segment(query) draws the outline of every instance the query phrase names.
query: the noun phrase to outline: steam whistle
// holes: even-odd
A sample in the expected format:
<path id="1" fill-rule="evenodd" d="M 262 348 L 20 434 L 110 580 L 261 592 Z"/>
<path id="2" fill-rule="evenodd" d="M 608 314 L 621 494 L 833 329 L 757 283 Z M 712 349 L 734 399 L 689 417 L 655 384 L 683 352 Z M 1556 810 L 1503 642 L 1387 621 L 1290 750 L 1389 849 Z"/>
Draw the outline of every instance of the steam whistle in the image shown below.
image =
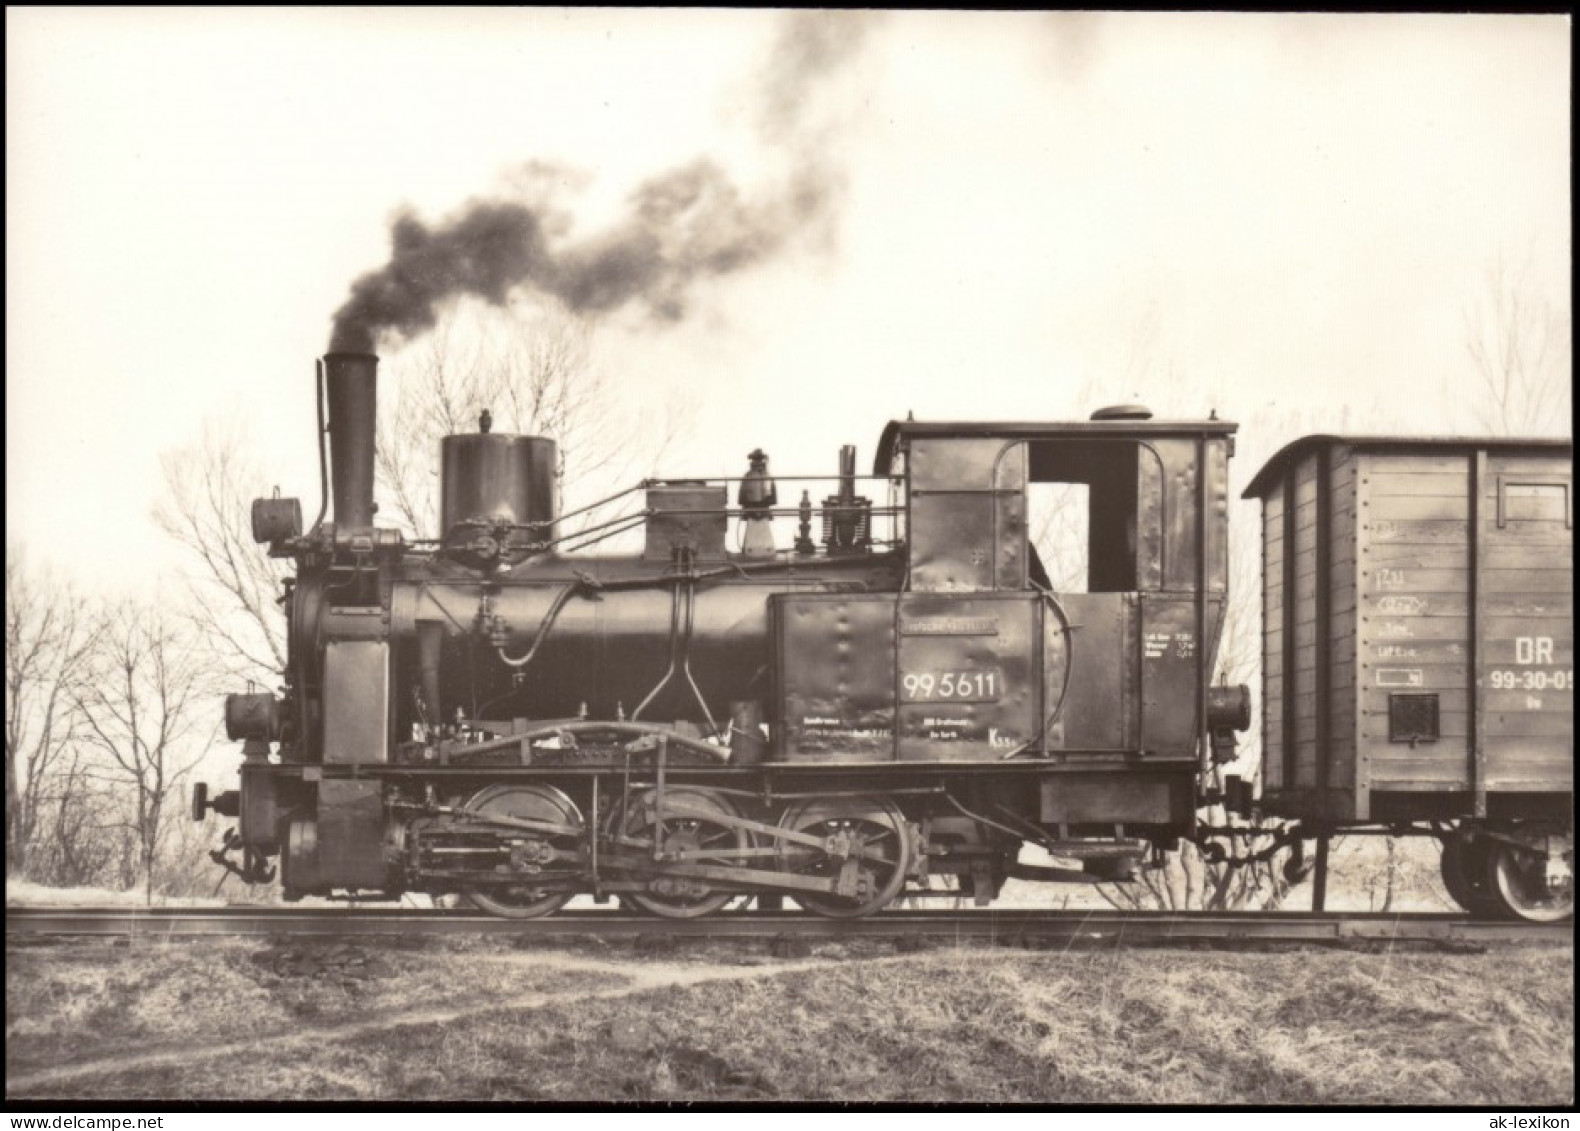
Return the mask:
<path id="1" fill-rule="evenodd" d="M 772 528 L 772 509 L 777 502 L 777 487 L 767 470 L 768 457 L 760 448 L 749 453 L 749 470 L 741 481 L 738 493 L 738 502 L 742 510 L 743 524 L 741 552 L 747 558 L 772 558 L 775 549 Z"/>

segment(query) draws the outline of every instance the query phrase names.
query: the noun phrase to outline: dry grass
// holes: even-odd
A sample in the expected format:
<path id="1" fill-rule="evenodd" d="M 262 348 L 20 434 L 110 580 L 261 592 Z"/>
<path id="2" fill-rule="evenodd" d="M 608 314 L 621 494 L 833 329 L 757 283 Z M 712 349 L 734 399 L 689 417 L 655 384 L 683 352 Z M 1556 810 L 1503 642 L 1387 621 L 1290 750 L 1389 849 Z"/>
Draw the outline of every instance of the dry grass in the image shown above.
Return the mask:
<path id="1" fill-rule="evenodd" d="M 437 1001 L 441 984 L 453 998 L 492 985 L 495 1008 L 443 1022 L 420 1022 L 291 1044 L 260 1044 L 245 1053 L 65 1079 L 28 1088 L 26 1094 L 106 1098 L 175 1097 L 484 1100 L 944 1101 L 1110 1103 L 1551 1105 L 1573 1103 L 1573 956 L 1569 948 L 1501 948 L 1486 954 L 1133 950 L 1039 953 L 971 948 L 878 958 L 879 948 L 820 948 L 815 968 L 784 969 L 755 955 L 735 970 L 712 948 L 646 959 L 620 948 L 603 952 L 640 987 L 622 997 L 596 997 L 619 984 L 590 974 L 571 982 L 553 954 L 479 946 L 381 953 L 401 969 L 378 990 L 342 1003 L 364 1015 L 401 996 Z M 58 1053 L 76 1039 L 113 1047 L 94 1026 L 166 1040 L 189 1038 L 206 1024 L 245 1025 L 258 1032 L 315 1023 L 248 970 L 247 944 L 168 946 L 159 978 L 138 962 L 76 948 L 13 953 L 8 979 L 8 1050 L 47 1040 Z M 565 992 L 525 1007 L 498 1008 L 508 985 Z M 181 984 L 189 982 L 207 1022 L 182 1022 Z M 121 1013 L 89 1003 L 109 992 Z M 49 1060 L 27 1048 L 26 1064 Z"/>
<path id="2" fill-rule="evenodd" d="M 455 941 L 445 947 L 213 940 L 204 943 L 148 941 L 120 947 L 100 942 L 8 949 L 6 967 L 6 1057 L 8 1078 L 42 1067 L 124 1053 L 212 1043 L 347 1023 L 365 1016 L 412 1008 L 438 1008 L 470 1001 L 487 1010 L 503 996 L 593 986 L 584 974 L 496 961 L 494 951 Z M 463 959 L 476 950 L 481 961 Z"/>
<path id="3" fill-rule="evenodd" d="M 8 877 L 5 882 L 5 901 L 7 906 L 120 907 L 142 907 L 149 901 L 143 888 L 137 887 L 123 890 L 89 887 L 59 888 Z M 152 900 L 153 906 L 225 906 L 226 900 L 219 898 L 173 897 L 155 891 Z"/>

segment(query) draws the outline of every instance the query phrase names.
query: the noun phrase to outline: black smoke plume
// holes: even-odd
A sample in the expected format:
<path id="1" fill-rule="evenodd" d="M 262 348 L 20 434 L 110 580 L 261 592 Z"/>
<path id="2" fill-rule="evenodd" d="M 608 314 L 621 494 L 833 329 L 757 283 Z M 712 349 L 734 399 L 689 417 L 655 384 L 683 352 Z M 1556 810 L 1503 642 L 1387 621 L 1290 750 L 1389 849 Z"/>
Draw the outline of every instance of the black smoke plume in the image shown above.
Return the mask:
<path id="1" fill-rule="evenodd" d="M 757 95 L 757 124 L 762 140 L 785 160 L 791 172 L 762 190 L 746 194 L 716 163 L 703 158 L 646 180 L 629 195 L 627 216 L 606 230 L 578 240 L 555 240 L 556 217 L 546 206 L 499 200 L 475 200 L 456 216 L 432 227 L 406 213 L 392 223 L 390 262 L 358 279 L 334 319 L 330 351 L 372 351 L 383 334 L 409 339 L 433 327 L 446 300 L 468 295 L 501 306 L 516 288 L 529 288 L 557 299 L 575 314 L 601 313 L 635 303 L 663 322 L 683 318 L 692 286 L 700 280 L 740 271 L 768 259 L 801 233 L 826 229 L 843 182 L 830 133 L 812 135 L 807 111 L 818 87 L 854 60 L 873 18 L 870 14 L 808 11 L 791 14 L 782 24 Z"/>
<path id="2" fill-rule="evenodd" d="M 880 18 L 880 13 L 855 11 L 805 11 L 788 14 L 782 22 L 766 66 L 757 98 L 757 116 L 760 133 L 770 142 L 778 138 L 793 137 L 805 129 L 807 104 L 819 84 L 835 76 L 857 58 L 869 33 Z"/>

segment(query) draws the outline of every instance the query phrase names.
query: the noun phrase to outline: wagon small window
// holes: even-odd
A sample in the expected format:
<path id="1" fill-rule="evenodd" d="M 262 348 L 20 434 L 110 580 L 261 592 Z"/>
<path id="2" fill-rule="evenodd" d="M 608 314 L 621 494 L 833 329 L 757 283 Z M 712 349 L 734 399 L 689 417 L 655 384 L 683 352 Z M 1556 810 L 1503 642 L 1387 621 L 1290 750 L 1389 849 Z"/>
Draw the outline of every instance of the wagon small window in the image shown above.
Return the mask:
<path id="1" fill-rule="evenodd" d="M 1572 507 L 1568 484 L 1563 482 L 1540 482 L 1500 476 L 1498 480 L 1497 527 L 1505 527 L 1512 521 L 1562 522 L 1566 528 L 1572 528 Z"/>

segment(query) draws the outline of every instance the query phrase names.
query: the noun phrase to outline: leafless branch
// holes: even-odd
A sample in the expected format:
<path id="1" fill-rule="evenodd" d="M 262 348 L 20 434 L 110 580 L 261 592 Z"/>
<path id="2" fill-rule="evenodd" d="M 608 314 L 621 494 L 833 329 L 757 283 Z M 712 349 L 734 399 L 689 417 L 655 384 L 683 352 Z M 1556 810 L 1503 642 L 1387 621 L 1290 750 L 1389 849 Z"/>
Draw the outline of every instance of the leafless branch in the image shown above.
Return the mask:
<path id="1" fill-rule="evenodd" d="M 120 792 L 126 805 L 125 820 L 136 835 L 141 875 L 151 894 L 160 849 L 168 830 L 167 808 L 170 798 L 203 754 L 201 746 L 187 741 L 193 737 L 201 697 L 212 675 L 193 647 L 191 625 L 174 617 L 160 605 L 128 601 L 112 607 L 104 615 L 94 648 L 87 654 L 84 677 L 73 689 L 73 703 L 83 722 L 85 742 L 104 759 L 89 776 L 107 781 Z"/>
<path id="2" fill-rule="evenodd" d="M 154 510 L 157 523 L 189 552 L 193 567 L 186 579 L 190 621 L 201 630 L 196 638 L 210 664 L 235 676 L 264 680 L 285 668 L 284 622 L 277 604 L 285 569 L 250 537 L 250 500 L 267 493 L 265 479 L 249 459 L 238 426 L 209 425 L 198 444 L 168 453 L 163 461 L 167 495 Z"/>
<path id="3" fill-rule="evenodd" d="M 1464 310 L 1465 343 L 1475 377 L 1473 397 L 1455 396 L 1452 403 L 1465 405 L 1480 431 L 1506 436 L 1568 434 L 1570 430 L 1572 371 L 1572 318 L 1566 308 L 1540 294 L 1529 258 L 1515 265 L 1502 256 L 1484 273 L 1480 295 Z"/>
<path id="4" fill-rule="evenodd" d="M 80 736 L 79 719 L 71 705 L 84 671 L 86 658 L 96 639 L 92 616 L 69 586 L 27 566 L 20 547 L 6 546 L 6 708 L 5 731 L 6 781 L 6 860 L 8 874 L 24 874 L 44 816 L 47 800 L 69 786 L 73 748 Z"/>
<path id="5" fill-rule="evenodd" d="M 398 393 L 385 399 L 375 463 L 382 495 L 391 505 L 389 514 L 411 536 L 432 536 L 438 529 L 438 460 L 440 441 L 445 435 L 476 430 L 481 411 L 488 410 L 498 431 L 544 436 L 557 440 L 560 456 L 556 485 L 567 511 L 651 473 L 685 421 L 686 413 L 639 411 L 639 401 L 623 405 L 593 356 L 593 326 L 555 306 L 519 306 L 507 311 L 482 310 L 462 304 L 450 308 L 432 333 L 386 358 L 386 368 Z"/>

